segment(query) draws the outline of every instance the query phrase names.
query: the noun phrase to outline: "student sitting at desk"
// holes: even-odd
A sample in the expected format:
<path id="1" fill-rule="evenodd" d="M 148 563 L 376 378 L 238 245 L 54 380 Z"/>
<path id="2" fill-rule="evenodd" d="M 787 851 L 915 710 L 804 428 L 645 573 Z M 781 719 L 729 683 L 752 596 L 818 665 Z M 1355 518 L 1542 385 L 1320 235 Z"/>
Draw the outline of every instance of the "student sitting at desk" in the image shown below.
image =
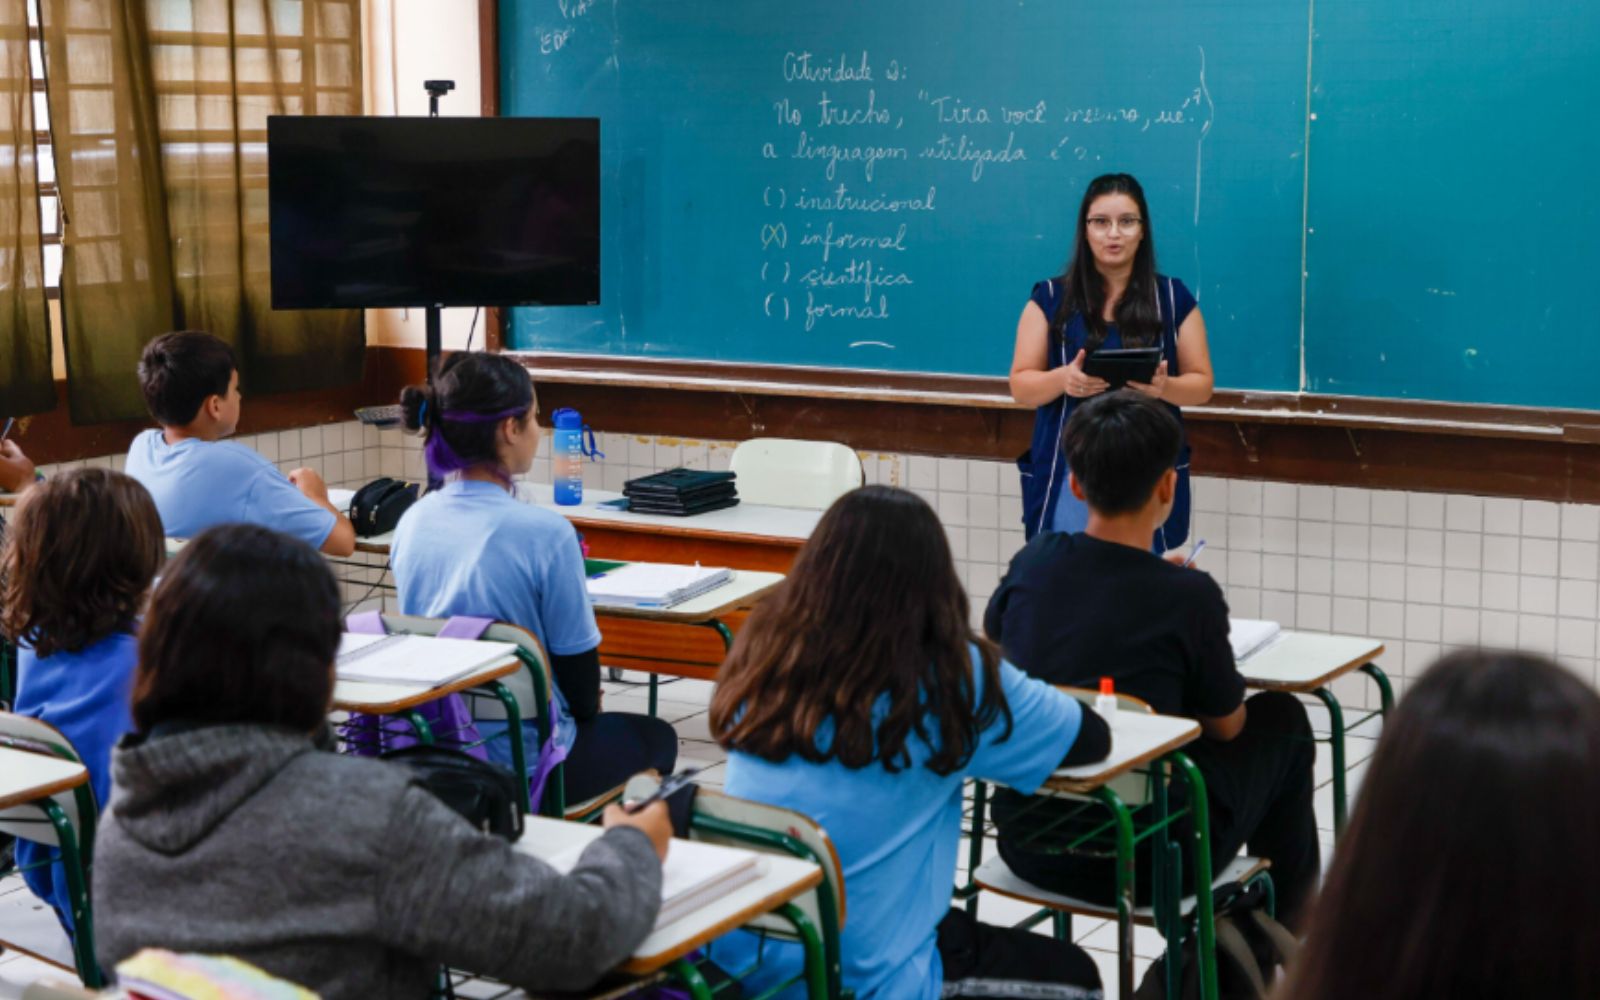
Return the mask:
<path id="1" fill-rule="evenodd" d="M 162 427 L 138 434 L 129 450 L 125 471 L 143 484 L 154 498 L 168 537 L 190 538 L 211 525 L 233 522 L 256 523 L 284 532 L 334 556 L 353 554 L 356 536 L 351 522 L 331 504 L 323 479 L 310 468 L 296 469 L 286 477 L 271 462 L 247 447 L 221 440 L 233 434 L 240 418 L 241 398 L 234 352 L 226 343 L 206 332 L 186 331 L 157 336 L 145 347 L 137 370 L 149 412 Z"/>
<path id="2" fill-rule="evenodd" d="M 88 770 L 96 804 L 103 809 L 110 796 L 110 757 L 114 743 L 133 728 L 128 708 L 136 658 L 135 624 L 148 589 L 165 556 L 161 522 L 149 494 L 135 480 L 109 469 L 73 469 L 29 489 L 19 502 L 0 564 L 0 632 L 20 645 L 15 712 L 49 723 L 67 738 Z M 55 849 L 30 841 L 18 841 L 15 858 L 31 891 L 51 905 L 70 936 L 74 930 L 65 872 Z"/>
<path id="3" fill-rule="evenodd" d="M 843 868 L 849 916 L 842 930 L 843 983 L 864 1000 L 977 996 L 1098 998 L 1100 981 L 1094 962 L 1076 945 L 1021 930 L 984 925 L 950 904 L 960 834 L 964 780 L 979 777 L 1031 793 L 1060 765 L 1103 759 L 1110 747 L 1106 724 L 1074 699 L 1022 674 L 969 628 L 969 610 L 941 524 L 927 503 L 908 491 L 871 485 L 840 497 L 823 517 L 782 586 L 754 610 L 722 669 L 710 710 L 710 730 L 728 751 L 727 793 L 794 809 L 821 823 L 835 844 Z M 768 942 L 763 974 L 790 973 L 799 966 L 797 947 Z M 742 963 L 721 953 L 751 948 L 750 934 L 719 941 L 714 956 L 726 968 Z"/>
<path id="4" fill-rule="evenodd" d="M 533 992 L 583 989 L 633 951 L 651 930 L 661 902 L 661 860 L 671 833 L 664 803 L 630 816 L 614 805 L 606 814 L 607 832 L 585 850 L 569 876 L 473 827 L 393 764 L 320 751 L 318 736 L 326 737 L 341 627 L 337 586 L 324 560 L 303 544 L 257 525 L 227 525 L 205 531 L 168 564 L 141 631 L 132 706 L 137 732 L 119 745 L 113 760 L 115 794 L 96 846 L 93 885 L 98 958 L 106 969 L 146 947 L 233 955 L 317 992 L 325 1000 L 423 1000 L 442 964 L 491 975 Z"/>
<path id="5" fill-rule="evenodd" d="M 1600 833 L 1600 799 L 1594 792 L 1600 769 L 1600 700 L 1589 683 L 1558 664 L 1524 653 L 1473 650 L 1450 654 L 1413 682 L 1386 721 L 1351 820 L 1309 920 L 1307 939 L 1274 996 L 1282 1000 L 1409 1000 L 1420 997 L 1541 998 L 1600 996 L 1600 954 L 1583 944 L 1600 938 L 1600 866 L 1592 861 Z"/>
<path id="6" fill-rule="evenodd" d="M 1280 917 L 1292 928 L 1314 889 L 1321 862 L 1312 801 L 1313 746 L 1305 710 L 1292 695 L 1267 691 L 1243 701 L 1245 682 L 1233 662 L 1226 602 L 1211 576 L 1152 554 L 1149 539 L 1171 510 L 1177 477 L 1173 464 L 1183 439 L 1177 421 L 1162 404 L 1129 389 L 1087 400 L 1074 411 L 1064 436 L 1070 489 L 1088 504 L 1089 524 L 1083 533 L 1042 532 L 1017 554 L 986 610 L 985 631 L 1023 671 L 1050 683 L 1094 687 L 1102 676 L 1114 678 L 1116 691 L 1142 698 L 1161 713 L 1196 718 L 1204 738 L 1183 748 L 1203 773 L 1209 795 L 1213 862 L 1219 869 L 1247 843 L 1252 853 L 1271 859 Z M 1015 873 L 1043 888 L 1077 897 L 1110 901 L 1114 883 L 1112 861 L 1028 850 L 1022 797 L 1004 790 L 994 798 L 1001 855 Z M 1149 851 L 1139 852 L 1141 897 L 1149 890 Z"/>
<path id="7" fill-rule="evenodd" d="M 557 718 L 553 739 L 565 758 L 565 792 L 568 803 L 587 801 L 649 768 L 668 775 L 676 763 L 677 737 L 669 723 L 648 716 L 600 712 L 600 634 L 588 595 L 583 557 L 572 525 L 559 515 L 516 500 L 512 480 L 531 469 L 540 436 L 532 385 L 526 369 L 501 355 L 462 352 L 446 358 L 432 387 L 407 387 L 402 398 L 407 428 L 426 433 L 425 456 L 432 476 L 450 481 L 425 496 L 402 516 L 390 551 L 402 613 L 435 617 L 458 615 L 490 617 L 529 629 L 551 657 Z M 529 721 L 523 732 L 529 762 L 539 758 L 536 727 Z M 510 763 L 504 740 L 494 739 L 487 745 L 494 759 Z M 494 724 L 478 724 L 487 734 Z"/>

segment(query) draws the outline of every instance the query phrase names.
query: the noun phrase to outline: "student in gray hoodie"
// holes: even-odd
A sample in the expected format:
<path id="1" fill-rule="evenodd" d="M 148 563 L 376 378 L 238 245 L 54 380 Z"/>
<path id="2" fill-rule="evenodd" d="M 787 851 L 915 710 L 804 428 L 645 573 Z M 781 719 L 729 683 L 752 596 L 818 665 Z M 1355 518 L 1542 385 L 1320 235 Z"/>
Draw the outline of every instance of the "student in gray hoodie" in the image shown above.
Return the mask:
<path id="1" fill-rule="evenodd" d="M 93 889 L 98 958 L 107 969 L 144 947 L 235 955 L 332 999 L 425 998 L 440 964 L 489 974 L 531 990 L 581 990 L 626 957 L 650 931 L 660 904 L 661 868 L 671 825 L 659 804 L 630 817 L 614 807 L 605 817 L 608 828 L 567 876 L 477 830 L 390 764 L 324 752 L 313 737 L 326 729 L 340 629 L 337 587 L 325 563 L 309 546 L 261 527 L 229 524 L 201 533 L 169 564 L 144 620 L 133 700 L 134 732 L 113 756 L 114 793 L 96 848 Z"/>

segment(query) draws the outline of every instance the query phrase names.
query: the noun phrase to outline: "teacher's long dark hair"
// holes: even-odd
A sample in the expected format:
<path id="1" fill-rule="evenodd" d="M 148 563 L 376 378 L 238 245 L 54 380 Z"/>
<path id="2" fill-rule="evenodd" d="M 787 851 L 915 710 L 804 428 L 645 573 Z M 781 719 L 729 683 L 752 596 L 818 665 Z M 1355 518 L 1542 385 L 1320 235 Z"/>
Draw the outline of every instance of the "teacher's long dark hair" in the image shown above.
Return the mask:
<path id="1" fill-rule="evenodd" d="M 1304 945 L 1278 1000 L 1409 1000 L 1421 997 L 1525 998 L 1600 997 L 1600 954 L 1591 949 L 1600 936 L 1600 866 L 1594 851 L 1600 840 L 1600 699 L 1588 683 L 1541 657 L 1511 652 L 1471 651 L 1448 655 L 1413 684 L 1388 720 L 1309 925 Z"/>
<path id="2" fill-rule="evenodd" d="M 1106 298 L 1105 283 L 1088 242 L 1087 223 L 1090 207 L 1095 200 L 1109 194 L 1125 194 L 1138 205 L 1143 235 L 1135 254 L 1128 282 L 1115 308 L 1115 319 L 1125 348 L 1156 346 L 1161 343 L 1162 319 L 1157 301 L 1154 235 L 1146 198 L 1139 182 L 1130 174 L 1109 174 L 1097 177 L 1088 185 L 1078 212 L 1074 251 L 1062 280 L 1064 292 L 1051 323 L 1052 340 L 1059 337 L 1075 311 L 1082 314 L 1087 330 L 1085 348 L 1092 353 L 1102 345 L 1108 331 L 1104 313 Z"/>
<path id="3" fill-rule="evenodd" d="M 869 485 L 844 495 L 827 511 L 782 585 L 751 614 L 721 671 L 710 709 L 710 730 L 723 746 L 775 762 L 795 756 L 818 763 L 834 759 L 853 769 L 879 762 L 892 773 L 910 766 L 909 739 L 916 738 L 934 750 L 926 767 L 943 776 L 964 767 L 977 747 L 980 733 L 1002 716 L 1008 735 L 1012 719 L 1000 685 L 998 650 L 970 629 L 968 599 L 956 573 L 944 530 L 927 502 L 907 490 Z M 983 678 L 981 700 L 977 700 L 970 645 L 976 641 Z M 831 718 L 835 734 L 824 749 L 816 745 L 818 727 Z M 881 719 L 874 719 L 874 706 L 886 694 L 889 708 Z"/>

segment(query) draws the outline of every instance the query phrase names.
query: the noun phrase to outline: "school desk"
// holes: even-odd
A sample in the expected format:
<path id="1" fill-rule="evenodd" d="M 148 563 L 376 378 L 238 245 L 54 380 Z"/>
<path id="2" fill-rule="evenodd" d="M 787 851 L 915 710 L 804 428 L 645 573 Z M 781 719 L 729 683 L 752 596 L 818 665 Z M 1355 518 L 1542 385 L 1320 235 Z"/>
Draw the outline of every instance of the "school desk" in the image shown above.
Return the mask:
<path id="1" fill-rule="evenodd" d="M 648 714 L 656 715 L 659 674 L 710 680 L 716 679 L 721 657 L 708 664 L 680 659 L 680 646 L 671 643 L 672 631 L 659 628 L 664 625 L 708 629 L 718 634 L 724 654 L 733 645 L 734 635 L 727 622 L 736 615 L 741 618 L 785 579 L 781 573 L 735 570 L 731 580 L 690 600 L 668 608 L 647 608 L 596 602 L 593 607 L 597 617 L 607 619 L 602 629 L 601 659 L 606 665 L 644 671 L 649 674 Z"/>
<path id="2" fill-rule="evenodd" d="M 761 875 L 661 928 L 654 929 L 618 970 L 629 975 L 647 975 L 664 969 L 691 952 L 762 915 L 775 911 L 817 886 L 824 876 L 819 865 L 797 858 L 760 852 Z M 597 825 L 568 822 L 530 815 L 525 821 L 525 831 L 514 849 L 534 857 L 548 859 L 600 837 L 605 832 Z"/>
<path id="3" fill-rule="evenodd" d="M 336 710 L 374 715 L 398 715 L 407 721 L 423 743 L 433 743 L 434 736 L 428 723 L 417 710 L 419 706 L 451 694 L 482 687 L 494 690 L 501 703 L 506 707 L 508 732 L 517 734 L 521 720 L 515 708 L 516 700 L 503 690 L 500 680 L 521 669 L 521 661 L 513 654 L 506 658 L 442 686 L 426 687 L 410 684 L 363 682 L 338 679 L 335 684 L 333 706 Z"/>
<path id="4" fill-rule="evenodd" d="M 20 494 L 4 491 L 0 491 L 0 507 L 10 507 L 16 504 L 20 498 Z"/>
<path id="5" fill-rule="evenodd" d="M 1116 899 L 1120 996 L 1133 996 L 1133 929 L 1136 918 L 1133 860 L 1136 841 L 1152 836 L 1178 850 L 1155 850 L 1153 899 L 1166 899 L 1165 887 L 1181 884 L 1181 846 L 1165 823 L 1169 817 L 1166 782 L 1152 782 L 1149 787 L 1155 817 L 1148 830 L 1135 831 L 1133 816 L 1144 803 L 1125 801 L 1111 785 L 1132 772 L 1157 769 L 1179 773 L 1188 788 L 1188 806 L 1197 828 L 1209 823 L 1204 780 L 1180 748 L 1200 738 L 1201 727 L 1191 719 L 1125 710 L 1118 712 L 1109 755 L 1101 761 L 1057 769 L 1037 794 L 1096 798 L 1109 810 L 1112 819 L 1102 828 L 1114 832 L 1118 857 Z M 973 882 L 960 894 L 969 896 L 976 887 L 1042 906 L 1065 899 L 1019 879 L 998 857 L 981 864 L 981 838 L 973 836 L 968 855 Z M 1193 904 L 1199 911 L 1200 945 L 1212 966 L 1207 975 L 1214 980 L 1214 929 L 1210 893 L 1198 893 Z M 1170 893 L 1172 904 L 1151 920 L 1159 927 L 1173 953 L 1182 946 L 1177 892 Z M 1213 884 L 1208 840 L 1196 836 L 1189 844 L 1196 885 Z M 975 786 L 973 814 L 975 828 L 983 823 L 987 787 L 980 781 Z M 1084 905 L 1101 914 L 1104 908 Z"/>
<path id="6" fill-rule="evenodd" d="M 1376 639 L 1284 630 L 1268 644 L 1237 664 L 1249 688 L 1315 696 L 1327 707 L 1330 721 L 1329 742 L 1332 760 L 1332 794 L 1336 837 L 1342 834 L 1347 818 L 1346 734 L 1350 730 L 1390 712 L 1394 701 L 1391 683 L 1375 662 L 1386 648 Z M 1358 670 L 1370 677 L 1379 689 L 1381 707 L 1347 724 L 1342 706 L 1330 688 L 1334 680 Z"/>
<path id="7" fill-rule="evenodd" d="M 4 945 L 14 951 L 28 955 L 69 972 L 76 972 L 73 949 L 52 909 L 34 897 L 19 879 L 0 889 L 0 926 L 4 932 Z M 39 801 L 86 784 L 90 778 L 87 769 L 82 763 L 43 753 L 0 746 L 0 810 Z"/>

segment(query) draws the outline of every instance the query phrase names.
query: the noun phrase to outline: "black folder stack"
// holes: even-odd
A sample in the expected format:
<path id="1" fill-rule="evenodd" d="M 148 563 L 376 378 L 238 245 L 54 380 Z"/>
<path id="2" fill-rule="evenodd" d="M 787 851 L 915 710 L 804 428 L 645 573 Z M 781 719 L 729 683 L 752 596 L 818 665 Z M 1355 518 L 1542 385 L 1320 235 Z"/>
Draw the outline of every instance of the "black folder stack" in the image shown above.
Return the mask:
<path id="1" fill-rule="evenodd" d="M 677 468 L 626 482 L 622 491 L 629 501 L 629 510 L 640 513 L 688 516 L 731 507 L 739 503 L 735 485 L 735 473 L 706 471 Z"/>

